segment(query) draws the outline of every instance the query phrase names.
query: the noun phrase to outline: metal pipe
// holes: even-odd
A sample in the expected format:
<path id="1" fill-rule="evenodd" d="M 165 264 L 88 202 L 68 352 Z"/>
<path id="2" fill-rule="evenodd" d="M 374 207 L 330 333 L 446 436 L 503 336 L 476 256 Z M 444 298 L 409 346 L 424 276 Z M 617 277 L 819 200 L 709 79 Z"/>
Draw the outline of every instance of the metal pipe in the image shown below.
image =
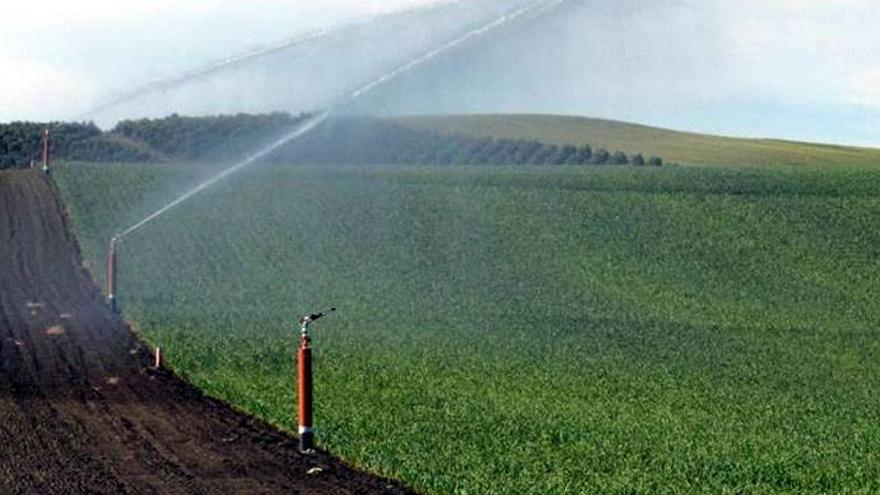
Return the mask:
<path id="1" fill-rule="evenodd" d="M 314 448 L 313 405 L 313 390 L 311 344 L 309 329 L 310 324 L 316 320 L 323 317 L 336 310 L 335 307 L 324 311 L 303 316 L 298 322 L 300 326 L 300 343 L 297 356 L 298 428 L 300 443 L 300 452 L 307 454 L 312 453 Z"/>
<path id="2" fill-rule="evenodd" d="M 109 247 L 107 271 L 107 285 L 108 301 L 112 311 L 117 312 L 116 289 L 116 275 L 117 255 L 117 251 L 116 247 L 117 243 L 117 237 L 115 236 L 111 238 Z"/>
<path id="3" fill-rule="evenodd" d="M 49 129 L 47 128 L 43 130 L 42 139 L 42 168 L 45 173 L 49 173 L 50 157 L 50 138 Z"/>

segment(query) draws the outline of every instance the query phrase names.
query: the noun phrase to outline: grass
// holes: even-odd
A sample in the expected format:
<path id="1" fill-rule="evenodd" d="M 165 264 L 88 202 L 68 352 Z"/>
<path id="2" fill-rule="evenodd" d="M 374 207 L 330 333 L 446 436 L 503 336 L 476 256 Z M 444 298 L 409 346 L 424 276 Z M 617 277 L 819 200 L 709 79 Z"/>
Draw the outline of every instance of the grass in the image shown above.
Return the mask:
<path id="1" fill-rule="evenodd" d="M 880 490 L 880 303 L 879 171 L 861 167 L 695 168 L 429 168 L 325 168 L 261 166 L 212 188 L 128 237 L 120 248 L 120 304 L 148 340 L 162 345 L 173 368 L 206 391 L 293 431 L 295 318 L 306 312 L 335 304 L 340 310 L 315 325 L 316 417 L 319 444 L 358 466 L 400 479 L 427 493 L 872 493 Z M 194 167 L 66 164 L 56 172 L 92 273 L 102 278 L 106 241 L 114 231 L 134 223 L 199 174 Z"/>
<path id="2" fill-rule="evenodd" d="M 566 145 L 570 144 L 581 145 L 586 144 L 611 150 L 618 149 L 660 156 L 667 162 L 678 162 L 686 164 L 732 166 L 750 165 L 755 166 L 801 165 L 816 166 L 880 166 L 880 150 L 876 149 L 768 139 L 744 139 L 683 132 L 608 120 L 550 115 L 496 115 L 405 116 L 396 120 L 411 126 L 483 137 L 487 136 L 523 139 L 536 139 L 552 144 Z"/>

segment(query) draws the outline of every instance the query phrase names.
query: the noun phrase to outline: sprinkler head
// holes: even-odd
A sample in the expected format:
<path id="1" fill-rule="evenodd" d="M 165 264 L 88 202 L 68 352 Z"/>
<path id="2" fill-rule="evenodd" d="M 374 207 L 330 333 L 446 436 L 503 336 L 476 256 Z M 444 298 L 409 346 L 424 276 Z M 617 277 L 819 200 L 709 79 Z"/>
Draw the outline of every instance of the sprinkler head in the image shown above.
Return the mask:
<path id="1" fill-rule="evenodd" d="M 304 316 L 299 319 L 299 324 L 302 326 L 308 325 L 310 323 L 335 311 L 337 309 L 334 307 L 332 307 L 327 310 L 317 313 L 310 314 Z"/>
<path id="2" fill-rule="evenodd" d="M 323 317 L 336 310 L 335 306 L 324 311 L 317 313 L 309 314 L 302 317 L 298 320 L 299 326 L 300 324 L 301 333 L 305 338 L 308 334 L 308 329 L 310 324 L 316 320 Z"/>

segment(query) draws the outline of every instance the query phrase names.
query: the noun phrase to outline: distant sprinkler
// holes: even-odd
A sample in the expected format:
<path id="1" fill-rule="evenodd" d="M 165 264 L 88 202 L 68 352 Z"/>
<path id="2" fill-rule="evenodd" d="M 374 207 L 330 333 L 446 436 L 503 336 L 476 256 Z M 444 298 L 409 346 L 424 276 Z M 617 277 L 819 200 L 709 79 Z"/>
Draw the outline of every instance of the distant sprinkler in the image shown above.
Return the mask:
<path id="1" fill-rule="evenodd" d="M 50 170 L 50 133 L 48 128 L 43 130 L 42 139 L 42 169 L 45 174 L 49 174 Z"/>
<path id="2" fill-rule="evenodd" d="M 300 439 L 300 452 L 305 453 L 310 453 L 314 450 L 313 405 L 311 357 L 310 336 L 309 327 L 312 322 L 336 310 L 335 307 L 319 313 L 306 315 L 299 319 L 300 331 L 300 344 L 298 352 L 298 403 L 299 423 L 298 432 Z"/>
<path id="3" fill-rule="evenodd" d="M 107 277 L 107 285 L 108 301 L 112 311 L 117 312 L 116 285 L 117 246 L 118 236 L 113 236 L 110 241 L 108 254 Z"/>

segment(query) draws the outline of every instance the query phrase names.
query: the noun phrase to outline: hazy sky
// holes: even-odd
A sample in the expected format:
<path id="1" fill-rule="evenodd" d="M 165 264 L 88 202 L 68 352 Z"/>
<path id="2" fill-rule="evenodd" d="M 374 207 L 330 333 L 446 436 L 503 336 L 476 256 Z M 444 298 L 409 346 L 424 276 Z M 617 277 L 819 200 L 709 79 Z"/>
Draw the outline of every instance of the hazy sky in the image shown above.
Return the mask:
<path id="1" fill-rule="evenodd" d="M 373 105 L 385 112 L 482 111 L 550 112 L 606 117 L 697 131 L 880 145 L 880 5 L 877 0 L 572 0 L 568 10 L 488 38 L 388 87 Z M 0 22 L 0 121 L 71 118 L 112 93 L 310 30 L 338 26 L 399 9 L 439 2 L 428 0 L 339 1 L 255 0 L 247 2 L 212 0 L 82 0 L 76 2 L 49 0 L 38 3 L 16 2 L 5 5 Z M 327 66 L 350 62 L 342 52 L 337 60 L 322 59 L 316 73 L 329 74 Z M 302 61 L 300 73 L 311 73 L 312 67 Z M 385 51 L 406 47 L 391 42 Z"/>

